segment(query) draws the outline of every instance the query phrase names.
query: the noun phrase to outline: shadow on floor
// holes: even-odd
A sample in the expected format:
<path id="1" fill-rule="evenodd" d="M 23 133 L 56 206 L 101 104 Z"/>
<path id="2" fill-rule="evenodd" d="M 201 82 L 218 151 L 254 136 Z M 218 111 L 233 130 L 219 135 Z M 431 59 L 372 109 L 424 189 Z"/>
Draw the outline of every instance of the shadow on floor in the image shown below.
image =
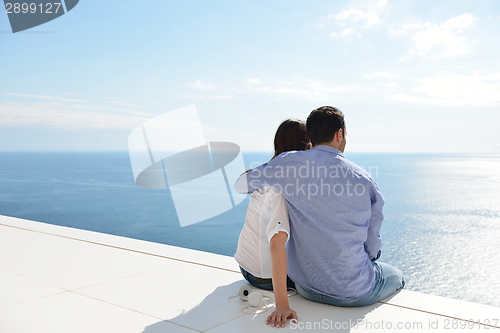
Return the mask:
<path id="1" fill-rule="evenodd" d="M 270 308 L 264 313 L 256 314 L 247 314 L 248 309 L 244 309 L 248 304 L 233 296 L 242 285 L 247 285 L 246 281 L 242 280 L 227 285 L 218 287 L 210 294 L 204 298 L 202 302 L 190 310 L 184 311 L 179 315 L 146 327 L 141 333 L 180 332 L 236 332 L 240 333 L 249 332 L 261 332 L 277 328 L 265 325 L 266 317 L 271 314 L 274 308 Z M 323 331 L 350 332 L 357 323 L 362 323 L 367 314 L 383 304 L 377 303 L 369 306 L 356 308 L 343 308 L 313 302 L 305 299 L 298 294 L 290 298 L 290 307 L 297 312 L 299 319 L 298 323 L 294 325 L 288 321 L 285 328 L 280 328 L 279 332 L 302 331 Z M 171 302 L 176 300 L 165 300 Z"/>

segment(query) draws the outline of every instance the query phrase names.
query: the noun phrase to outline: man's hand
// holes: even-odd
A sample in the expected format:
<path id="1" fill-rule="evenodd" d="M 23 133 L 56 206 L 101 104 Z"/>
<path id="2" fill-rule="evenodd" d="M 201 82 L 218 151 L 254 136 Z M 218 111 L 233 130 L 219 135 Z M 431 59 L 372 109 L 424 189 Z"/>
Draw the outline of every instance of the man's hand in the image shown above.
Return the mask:
<path id="1" fill-rule="evenodd" d="M 298 318 L 296 312 L 292 310 L 288 307 L 277 307 L 273 313 L 267 318 L 266 325 L 270 325 L 269 324 L 273 327 L 285 327 L 286 322 L 288 317 L 292 320 L 297 320 Z"/>

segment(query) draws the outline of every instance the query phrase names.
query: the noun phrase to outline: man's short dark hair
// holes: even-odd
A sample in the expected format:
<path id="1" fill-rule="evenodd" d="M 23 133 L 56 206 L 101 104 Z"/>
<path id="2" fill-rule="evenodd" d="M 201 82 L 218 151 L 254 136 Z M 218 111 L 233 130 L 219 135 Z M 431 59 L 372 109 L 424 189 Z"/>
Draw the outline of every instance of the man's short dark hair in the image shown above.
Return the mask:
<path id="1" fill-rule="evenodd" d="M 336 132 L 341 128 L 345 137 L 345 122 L 343 113 L 337 108 L 330 106 L 323 106 L 316 109 L 311 112 L 307 119 L 306 126 L 308 135 L 312 144 L 315 145 L 327 143 L 332 141 Z"/>

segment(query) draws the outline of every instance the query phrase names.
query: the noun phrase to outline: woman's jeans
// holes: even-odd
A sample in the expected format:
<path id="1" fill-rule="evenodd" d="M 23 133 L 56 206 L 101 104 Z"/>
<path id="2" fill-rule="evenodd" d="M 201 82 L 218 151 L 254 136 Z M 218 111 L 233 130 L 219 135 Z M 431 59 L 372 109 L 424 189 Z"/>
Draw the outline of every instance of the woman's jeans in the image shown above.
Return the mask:
<path id="1" fill-rule="evenodd" d="M 296 284 L 296 289 L 300 295 L 307 299 L 317 302 L 338 306 L 349 307 L 360 307 L 369 305 L 389 296 L 399 290 L 403 288 L 405 284 L 402 272 L 398 269 L 387 264 L 374 262 L 376 277 L 375 283 L 371 291 L 367 295 L 362 298 L 353 300 L 338 299 L 333 297 L 321 294 L 307 288 L 302 287 Z"/>
<path id="2" fill-rule="evenodd" d="M 251 274 L 244 269 L 240 265 L 240 269 L 242 273 L 244 278 L 251 284 L 256 287 L 261 289 L 273 291 L 272 279 L 268 278 L 265 279 L 256 277 Z M 287 288 L 291 288 L 295 289 L 295 284 L 287 275 Z"/>

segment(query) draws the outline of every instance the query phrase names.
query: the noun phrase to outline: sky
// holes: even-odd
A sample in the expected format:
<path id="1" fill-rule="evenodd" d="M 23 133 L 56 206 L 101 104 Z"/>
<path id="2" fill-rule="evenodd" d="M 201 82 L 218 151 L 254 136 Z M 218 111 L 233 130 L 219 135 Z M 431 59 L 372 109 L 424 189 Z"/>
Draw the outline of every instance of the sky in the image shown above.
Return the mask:
<path id="1" fill-rule="evenodd" d="M 324 105 L 337 106 L 345 115 L 348 133 L 346 151 L 361 152 L 500 153 L 500 47 L 500 2 L 495 0 L 471 1 L 384 0 L 366 1 L 136 1 L 101 1 L 81 0 L 73 10 L 55 20 L 13 35 L 6 12 L 0 14 L 0 151 L 91 151 L 128 150 L 128 135 L 146 121 L 170 111 L 190 105 L 196 105 L 206 140 L 234 142 L 245 151 L 271 151 L 274 134 L 279 124 L 287 118 L 306 119 L 310 111 Z M 176 140 L 191 140 L 189 133 L 176 133 Z"/>

